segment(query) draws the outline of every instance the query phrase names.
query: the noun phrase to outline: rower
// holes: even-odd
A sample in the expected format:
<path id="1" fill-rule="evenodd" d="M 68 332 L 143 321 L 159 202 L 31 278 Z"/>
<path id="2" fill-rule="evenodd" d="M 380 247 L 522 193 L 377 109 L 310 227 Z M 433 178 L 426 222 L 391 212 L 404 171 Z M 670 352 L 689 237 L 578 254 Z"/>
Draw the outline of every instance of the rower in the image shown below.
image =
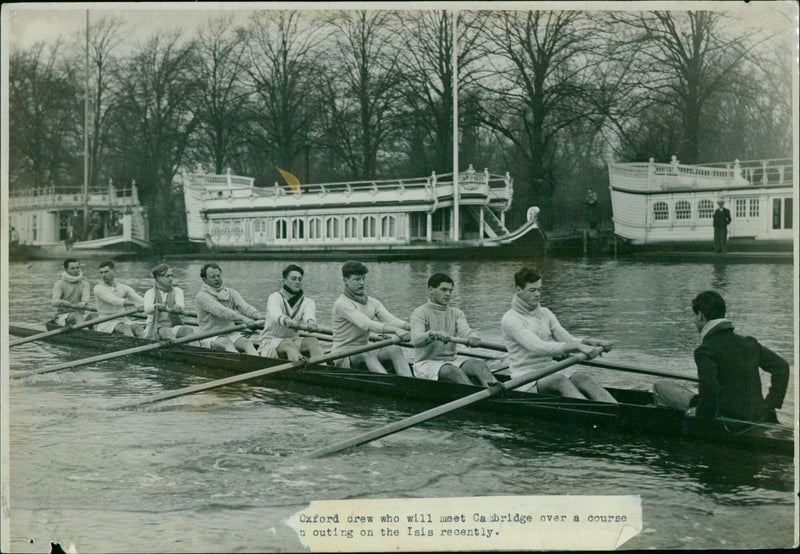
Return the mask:
<path id="1" fill-rule="evenodd" d="M 305 296 L 302 287 L 304 272 L 301 267 L 291 264 L 282 270 L 283 285 L 281 290 L 274 292 L 268 297 L 264 329 L 261 333 L 259 355 L 272 358 L 283 357 L 293 361 L 300 360 L 304 355 L 315 358 L 323 355 L 322 347 L 315 337 L 299 337 L 297 329 L 290 326 L 304 325 L 314 331 L 317 327 L 316 320 L 316 308 L 314 300 Z"/>
<path id="2" fill-rule="evenodd" d="M 215 263 L 207 263 L 201 267 L 200 276 L 204 283 L 197 295 L 195 300 L 197 308 L 200 333 L 205 333 L 217 330 L 222 330 L 234 324 L 245 324 L 252 327 L 259 315 L 258 310 L 246 302 L 238 292 L 232 288 L 223 286 L 222 269 Z M 200 346 L 233 352 L 241 352 L 252 355 L 258 355 L 253 344 L 240 330 L 198 341 Z"/>
<path id="3" fill-rule="evenodd" d="M 52 305 L 57 308 L 56 322 L 63 326 L 72 326 L 82 323 L 86 318 L 80 309 L 88 309 L 90 297 L 90 285 L 88 280 L 84 279 L 80 262 L 74 258 L 68 258 L 63 263 L 64 270 L 53 286 L 52 297 Z"/>
<path id="4" fill-rule="evenodd" d="M 193 328 L 183 324 L 181 316 L 178 312 L 184 310 L 184 291 L 173 284 L 174 275 L 173 270 L 166 264 L 162 263 L 155 266 L 151 271 L 155 281 L 154 287 L 146 291 L 143 299 L 144 311 L 148 316 L 145 331 L 145 336 L 152 340 L 166 339 L 171 340 L 193 334 Z"/>
<path id="5" fill-rule="evenodd" d="M 581 353 L 591 355 L 597 345 L 609 351 L 613 344 L 609 341 L 590 338 L 579 339 L 574 337 L 561 326 L 554 314 L 540 303 L 542 279 L 537 270 L 525 267 L 514 274 L 516 293 L 511 302 L 511 308 L 502 316 L 501 325 L 506 341 L 512 377 L 547 364 L 553 357 Z M 587 398 L 616 404 L 612 395 L 585 372 L 573 372 L 570 377 L 562 371 L 516 389 L 582 399 Z"/>
<path id="6" fill-rule="evenodd" d="M 115 265 L 112 261 L 108 260 L 99 263 L 99 272 L 103 280 L 94 287 L 94 294 L 96 299 L 98 318 L 112 315 L 122 307 L 129 306 L 140 306 L 144 303 L 142 297 L 138 294 L 129 285 L 115 281 Z M 144 327 L 140 324 L 127 317 L 123 317 L 99 323 L 95 327 L 97 331 L 108 333 L 119 333 L 127 336 L 144 337 Z"/>
<path id="7" fill-rule="evenodd" d="M 775 410 L 781 407 L 787 390 L 789 375 L 789 366 L 786 360 L 762 345 L 754 337 L 745 337 L 734 333 L 734 325 L 725 318 L 726 306 L 723 297 L 714 291 L 706 291 L 697 295 L 692 302 L 695 326 L 700 334 L 701 344 L 694 352 L 699 382 L 698 393 L 669 381 L 657 381 L 654 385 L 654 397 L 656 405 L 672 407 L 699 418 L 710 418 L 723 417 L 752 421 L 777 422 Z M 771 374 L 770 389 L 765 399 L 762 395 L 762 387 L 759 368 Z"/>
<path id="8" fill-rule="evenodd" d="M 349 261 L 342 265 L 344 291 L 334 303 L 332 312 L 333 328 L 333 336 L 332 353 L 342 349 L 358 347 L 368 344 L 369 332 L 391 333 L 403 338 L 407 337 L 410 324 L 391 314 L 378 299 L 367 296 L 365 290 L 367 269 L 361 262 Z M 390 345 L 379 350 L 351 356 L 336 361 L 336 366 L 357 368 L 364 367 L 374 373 L 389 373 L 383 363 L 389 363 L 398 375 L 412 377 L 410 367 L 400 347 L 396 345 Z"/>
<path id="9" fill-rule="evenodd" d="M 456 355 L 456 343 L 448 342 L 448 338 L 454 336 L 468 339 L 470 347 L 477 347 L 482 339 L 469 325 L 463 312 L 449 305 L 454 287 L 453 281 L 448 275 L 441 273 L 434 273 L 427 282 L 429 301 L 414 310 L 410 318 L 411 342 L 415 347 L 414 376 L 418 378 L 490 386 L 498 383 L 483 360 Z"/>

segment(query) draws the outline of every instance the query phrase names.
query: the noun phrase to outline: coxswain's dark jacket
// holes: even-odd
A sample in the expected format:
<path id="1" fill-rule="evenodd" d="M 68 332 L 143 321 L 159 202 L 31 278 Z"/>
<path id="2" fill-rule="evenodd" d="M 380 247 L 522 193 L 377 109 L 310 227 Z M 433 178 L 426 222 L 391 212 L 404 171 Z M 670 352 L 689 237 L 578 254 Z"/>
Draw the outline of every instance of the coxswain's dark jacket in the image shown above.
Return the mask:
<path id="1" fill-rule="evenodd" d="M 731 214 L 729 209 L 725 208 L 719 209 L 719 208 L 714 211 L 713 216 L 713 228 L 724 228 L 732 222 Z"/>
<path id="2" fill-rule="evenodd" d="M 694 354 L 699 380 L 699 394 L 696 413 L 698 417 L 713 418 L 719 416 L 755 421 L 768 421 L 773 419 L 773 410 L 781 407 L 787 389 L 789 374 L 789 364 L 774 352 L 763 346 L 754 337 L 745 337 L 734 333 L 732 323 L 724 321 L 708 332 Z M 759 367 L 772 375 L 768 395 L 763 399 Z"/>

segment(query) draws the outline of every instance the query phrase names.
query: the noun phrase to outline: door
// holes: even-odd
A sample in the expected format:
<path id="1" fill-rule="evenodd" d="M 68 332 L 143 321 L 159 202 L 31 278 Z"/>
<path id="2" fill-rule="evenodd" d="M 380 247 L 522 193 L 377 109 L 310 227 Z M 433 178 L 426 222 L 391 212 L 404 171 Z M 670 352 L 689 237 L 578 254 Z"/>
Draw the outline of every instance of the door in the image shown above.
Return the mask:
<path id="1" fill-rule="evenodd" d="M 760 218 L 761 206 L 759 197 L 741 197 L 737 198 L 733 198 L 732 214 L 732 222 L 729 229 L 729 236 L 734 237 L 756 237 L 760 231 Z"/>

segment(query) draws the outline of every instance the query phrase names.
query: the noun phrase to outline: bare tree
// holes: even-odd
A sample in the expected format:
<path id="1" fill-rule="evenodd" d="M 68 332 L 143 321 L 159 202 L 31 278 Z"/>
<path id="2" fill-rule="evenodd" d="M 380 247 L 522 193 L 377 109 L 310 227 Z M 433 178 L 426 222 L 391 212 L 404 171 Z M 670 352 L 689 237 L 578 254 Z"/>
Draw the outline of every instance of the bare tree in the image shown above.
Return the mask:
<path id="1" fill-rule="evenodd" d="M 69 72 L 69 68 L 59 61 L 63 45 L 59 40 L 49 46 L 44 43 L 38 43 L 25 51 L 15 52 L 10 55 L 8 72 L 9 86 L 9 179 L 11 188 L 30 188 L 62 183 L 78 184 L 75 171 L 79 153 L 78 112 L 74 109 L 78 104 L 79 94 L 76 84 L 77 78 Z"/>
<path id="2" fill-rule="evenodd" d="M 193 108 L 196 102 L 196 82 L 191 71 L 197 63 L 194 43 L 183 41 L 179 33 L 156 33 L 123 66 L 118 76 L 120 88 L 114 117 L 118 180 L 136 179 L 144 202 L 156 219 L 151 220 L 151 235 L 157 238 L 164 238 L 177 230 L 171 227 L 177 222 L 173 215 L 177 211 L 175 202 L 181 200 L 172 194 L 172 179 L 184 159 L 190 136 L 196 127 L 196 117 Z"/>
<path id="3" fill-rule="evenodd" d="M 376 177 L 378 153 L 389 147 L 397 133 L 399 86 L 402 80 L 397 61 L 400 50 L 396 34 L 397 14 L 387 11 L 347 11 L 338 13 L 332 18 L 334 49 L 327 57 L 328 70 L 321 81 L 322 97 L 326 108 L 321 114 L 324 120 L 324 145 L 342 160 L 347 168 L 348 177 L 364 180 Z"/>
<path id="4" fill-rule="evenodd" d="M 219 16 L 198 32 L 198 62 L 192 72 L 198 88 L 198 97 L 196 147 L 196 157 L 200 160 L 211 159 L 216 173 L 222 173 L 225 167 L 234 163 L 246 141 L 245 130 L 246 115 L 245 110 L 250 93 L 246 87 L 245 79 L 247 70 L 246 62 L 245 34 L 243 29 L 235 28 L 231 16 Z"/>
<path id="5" fill-rule="evenodd" d="M 315 20 L 302 16 L 299 11 L 269 11 L 256 13 L 252 18 L 249 30 L 249 79 L 254 92 L 251 107 L 250 122 L 252 133 L 250 153 L 254 161 L 253 174 L 274 179 L 278 175 L 274 167 L 264 167 L 265 160 L 291 171 L 296 171 L 312 140 L 317 107 L 314 82 L 319 68 L 317 62 L 320 24 Z"/>

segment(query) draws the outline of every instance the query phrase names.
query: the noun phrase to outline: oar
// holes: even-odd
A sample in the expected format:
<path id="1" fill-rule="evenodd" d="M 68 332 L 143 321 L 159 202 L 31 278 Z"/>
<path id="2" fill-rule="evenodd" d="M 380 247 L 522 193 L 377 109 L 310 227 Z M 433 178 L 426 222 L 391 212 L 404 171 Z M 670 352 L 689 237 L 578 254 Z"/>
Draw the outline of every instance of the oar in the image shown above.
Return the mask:
<path id="1" fill-rule="evenodd" d="M 180 309 L 160 309 L 161 312 L 175 313 L 177 314 L 196 318 L 197 314 L 193 312 Z M 72 304 L 71 304 L 66 306 L 76 311 L 82 311 L 97 312 L 96 308 L 90 307 L 88 306 L 84 307 Z M 141 316 L 143 318 L 149 317 L 144 314 L 137 314 L 137 317 Z"/>
<path id="2" fill-rule="evenodd" d="M 14 346 L 56 335 L 83 328 L 129 315 L 131 315 L 142 310 L 142 307 L 132 307 L 127 310 L 111 315 L 105 317 L 89 320 L 73 326 L 67 326 L 49 331 L 10 341 L 8 346 Z"/>
<path id="3" fill-rule="evenodd" d="M 157 402 L 224 386 L 287 370 L 297 369 L 309 364 L 314 365 L 328 362 L 392 345 L 400 342 L 401 337 L 394 337 L 386 340 L 347 350 L 342 350 L 306 360 L 301 360 L 264 368 L 225 378 L 158 394 L 144 400 L 122 406 L 122 408 L 133 408 Z"/>
<path id="4" fill-rule="evenodd" d="M 496 395 L 503 391 L 513 389 L 542 378 L 602 353 L 602 348 L 597 347 L 589 355 L 581 353 L 572 356 L 560 362 L 555 362 L 537 371 L 532 371 L 467 396 L 374 430 L 324 448 L 313 451 L 308 456 L 316 458 L 369 442 L 394 433 L 474 403 Z"/>
<path id="5" fill-rule="evenodd" d="M 36 370 L 32 370 L 21 374 L 14 374 L 13 377 L 20 378 L 35 375 L 43 374 L 88 364 L 107 360 L 133 354 L 155 350 L 164 347 L 182 344 L 236 331 L 243 330 L 249 326 L 246 324 L 239 324 L 218 330 L 199 333 L 172 340 L 163 340 L 159 342 L 150 343 L 140 346 L 100 355 L 54 365 Z M 256 323 L 263 323 L 262 319 Z"/>

